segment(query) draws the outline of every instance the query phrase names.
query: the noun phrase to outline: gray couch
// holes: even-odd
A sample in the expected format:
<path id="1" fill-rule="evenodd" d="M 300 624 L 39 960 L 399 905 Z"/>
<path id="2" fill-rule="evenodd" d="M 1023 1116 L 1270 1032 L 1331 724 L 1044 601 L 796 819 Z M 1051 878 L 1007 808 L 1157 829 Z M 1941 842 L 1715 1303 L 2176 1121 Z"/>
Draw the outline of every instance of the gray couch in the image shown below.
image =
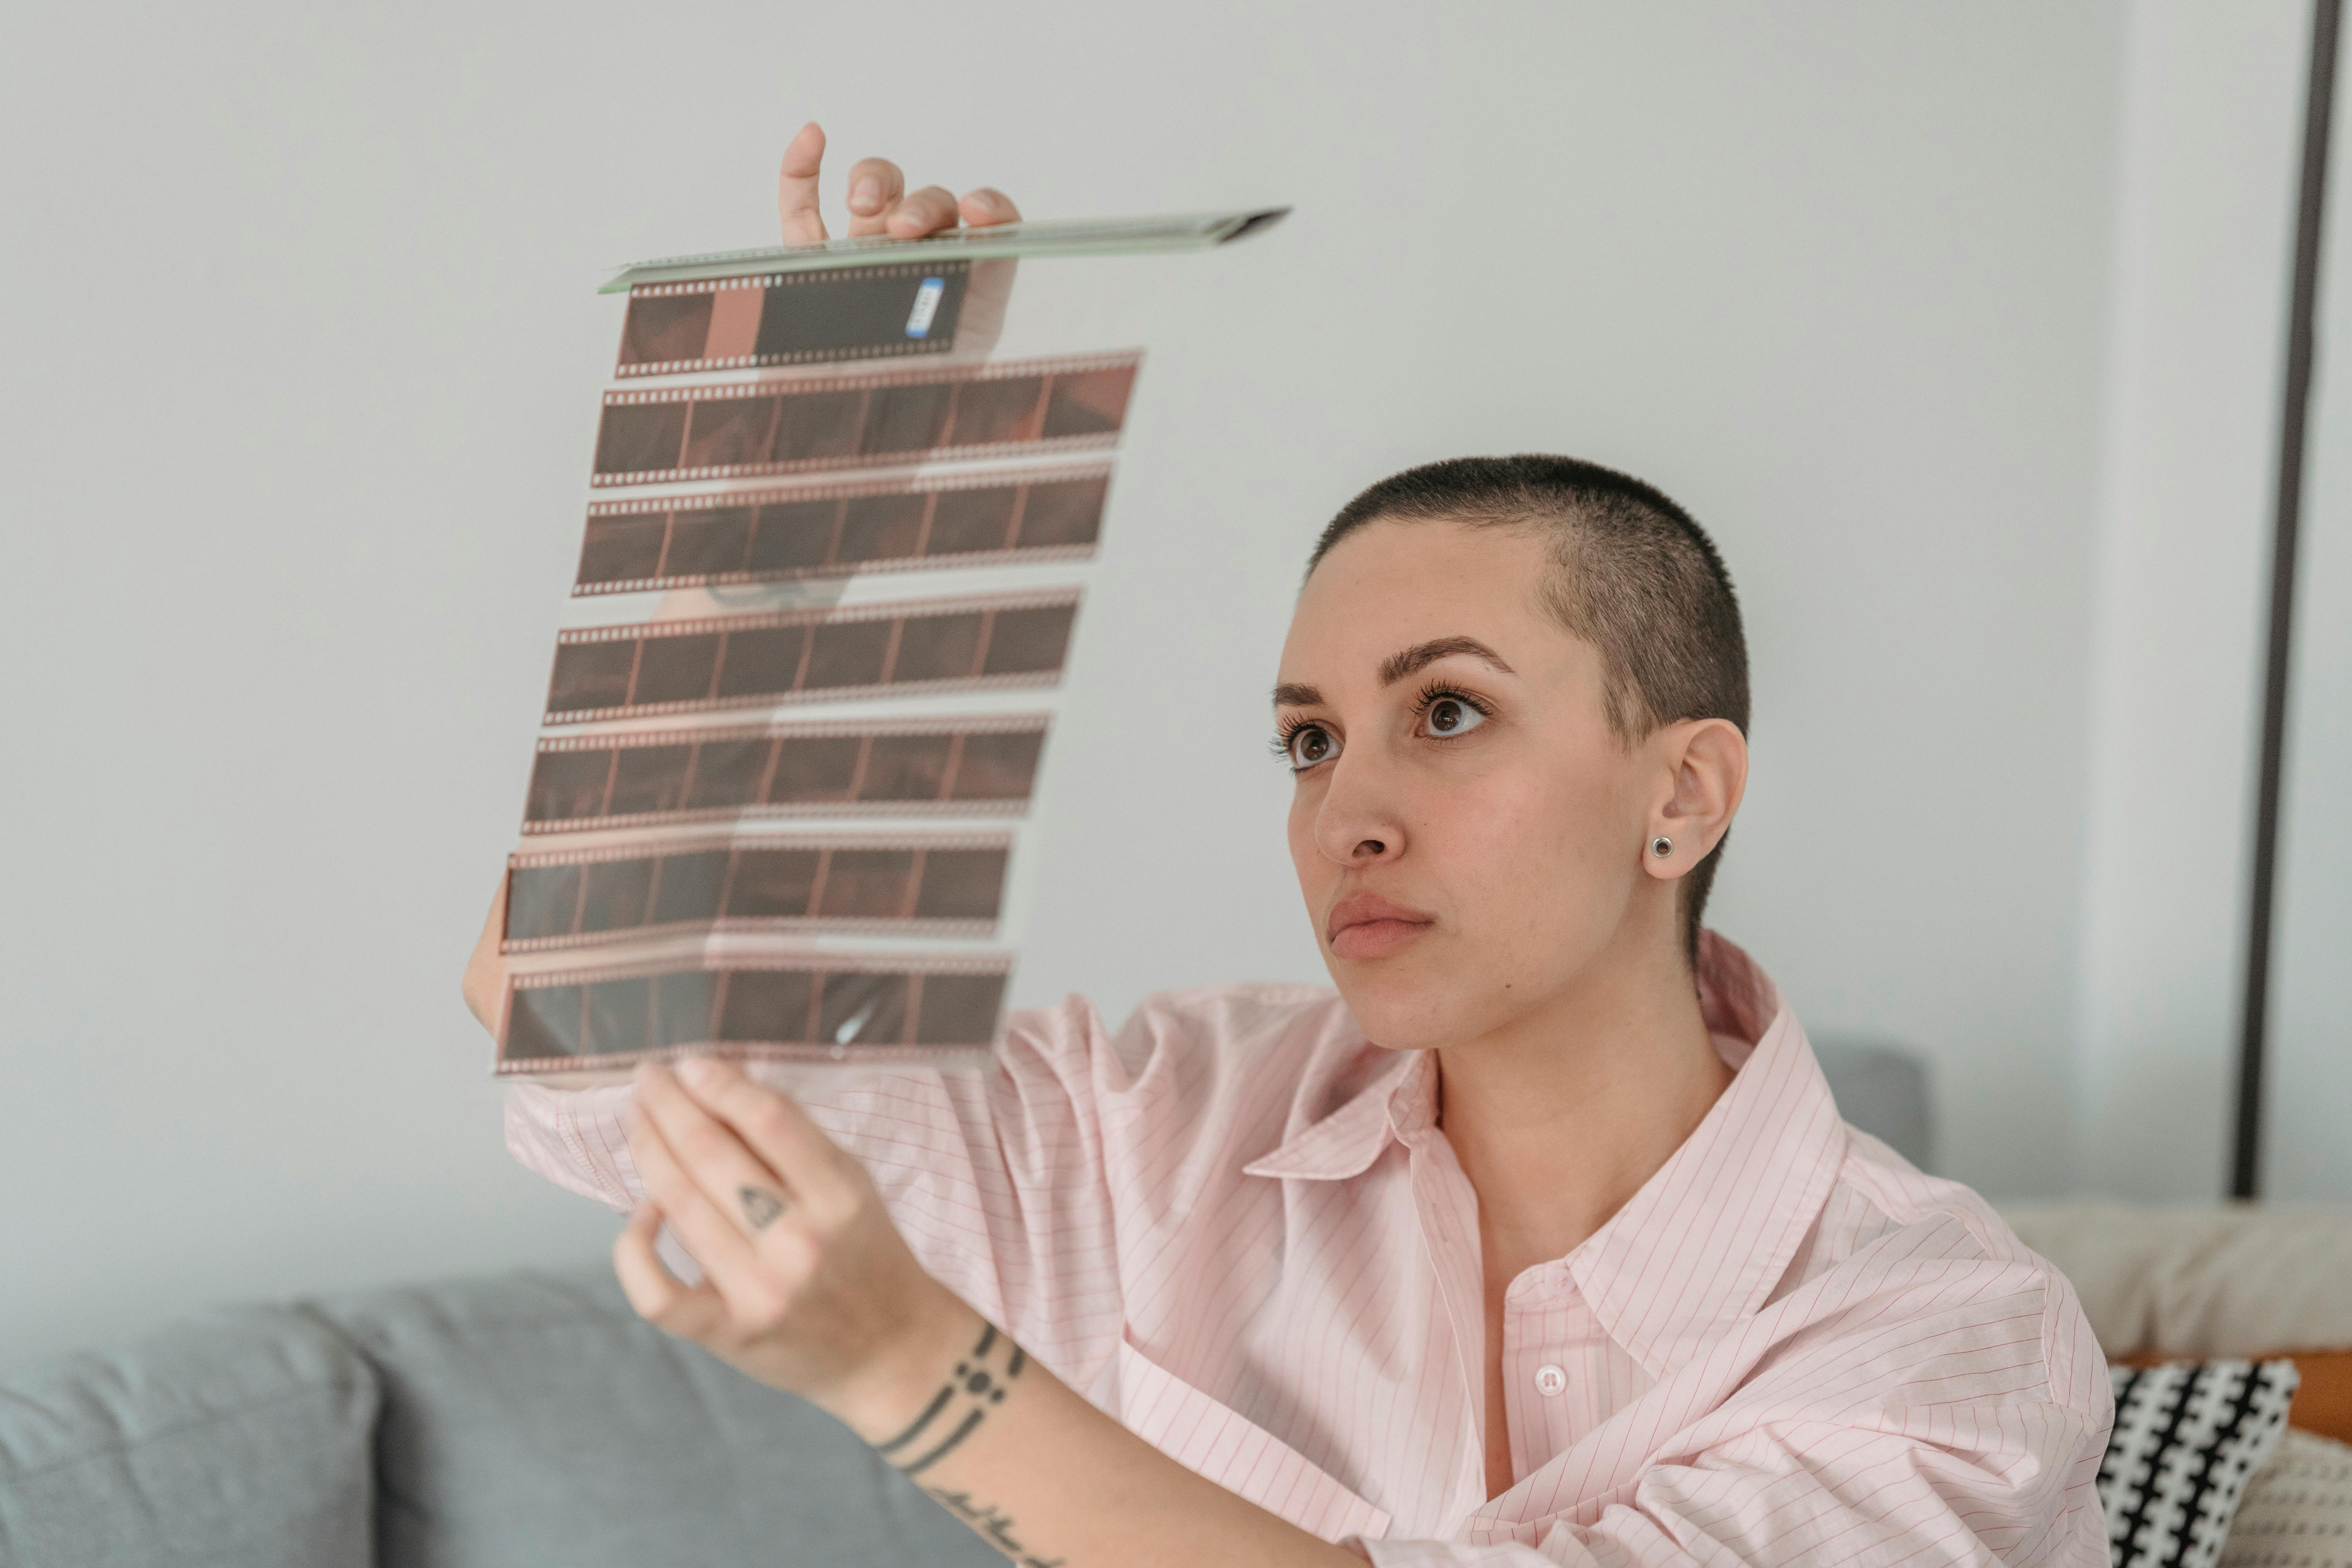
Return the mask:
<path id="1" fill-rule="evenodd" d="M 0 1568 L 487 1568 L 883 1563 L 985 1568 L 1003 1561 L 841 1428 L 805 1403 L 758 1385 L 636 1320 L 602 1263 L 567 1274 L 528 1273 L 205 1314 L 121 1352 L 80 1355 L 39 1374 L 0 1384 Z M 1817 1044 L 1844 1114 L 1926 1165 L 1931 1123 L 1925 1076 L 1910 1056 L 1864 1041 Z"/>
<path id="2" fill-rule="evenodd" d="M 571 1568 L 825 1563 L 996 1565 L 1003 1560 L 814 1406 L 756 1384 L 635 1320 L 603 1266 L 565 1274 L 520 1274 L 281 1307 L 240 1308 L 197 1317 L 118 1353 L 79 1355 L 45 1373 L 0 1386 L 0 1564 L 7 1568 L 486 1568 L 545 1563 Z"/>

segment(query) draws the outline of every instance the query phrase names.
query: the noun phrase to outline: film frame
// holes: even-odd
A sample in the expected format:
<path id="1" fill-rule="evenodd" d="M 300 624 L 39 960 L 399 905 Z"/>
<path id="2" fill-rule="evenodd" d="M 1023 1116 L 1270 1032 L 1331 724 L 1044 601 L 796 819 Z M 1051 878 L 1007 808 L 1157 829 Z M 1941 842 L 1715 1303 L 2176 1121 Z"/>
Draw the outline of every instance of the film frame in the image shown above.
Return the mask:
<path id="1" fill-rule="evenodd" d="M 1134 352 L 940 367 L 920 366 L 785 381 L 771 379 L 642 390 L 610 390 L 605 394 L 590 483 L 598 488 L 1105 448 L 1117 442 L 1141 356 Z"/>
<path id="2" fill-rule="evenodd" d="M 512 978 L 496 1071 L 501 1074 L 615 1068 L 698 1053 L 746 1058 L 819 1061 L 932 1059 L 946 1052 L 986 1052 L 993 1043 L 1010 976 L 1010 955 L 897 957 L 807 954 L 754 960 L 672 961 L 580 968 Z"/>
<path id="3" fill-rule="evenodd" d="M 1019 816 L 1027 810 L 1045 749 L 1046 721 L 1033 714 L 994 720 L 924 720 L 746 726 L 550 737 L 540 742 L 524 805 L 523 835 L 818 816 Z"/>
<path id="4" fill-rule="evenodd" d="M 1073 588 L 731 616 L 647 622 L 560 632 L 543 722 L 549 726 L 668 713 L 888 695 L 1051 686 L 1061 678 L 1081 595 Z"/>
<path id="5" fill-rule="evenodd" d="M 572 592 L 575 597 L 683 587 L 838 577 L 859 573 L 1087 558 L 1097 545 L 1111 472 L 1107 463 L 1075 468 L 892 478 L 681 498 L 602 502 L 590 507 Z"/>
<path id="6" fill-rule="evenodd" d="M 525 804 L 525 836 L 751 819 L 824 816 L 1019 816 L 1030 802 L 1048 727 L 1041 715 L 1016 715 L 992 719 L 835 721 L 549 737 L 541 741 Z"/>
<path id="7" fill-rule="evenodd" d="M 830 834 L 675 840 L 654 846 L 519 854 L 510 858 L 502 952 L 549 951 L 695 932 L 852 933 L 982 939 L 994 935 L 1002 910 L 1012 842 L 1010 835 L 973 836 Z"/>
<path id="8" fill-rule="evenodd" d="M 946 258 L 931 264 L 904 264 L 638 285 L 630 290 L 615 375 L 628 377 L 759 366 L 805 364 L 946 353 L 952 349 L 970 279 L 970 260 Z"/>

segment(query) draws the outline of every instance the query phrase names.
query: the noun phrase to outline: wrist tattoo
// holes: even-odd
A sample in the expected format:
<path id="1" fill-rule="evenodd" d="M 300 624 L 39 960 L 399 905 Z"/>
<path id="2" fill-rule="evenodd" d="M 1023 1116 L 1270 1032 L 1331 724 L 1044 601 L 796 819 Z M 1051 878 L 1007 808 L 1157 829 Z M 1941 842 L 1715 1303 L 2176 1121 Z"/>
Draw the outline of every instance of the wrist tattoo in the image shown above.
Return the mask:
<path id="1" fill-rule="evenodd" d="M 762 1231 L 784 1213 L 790 1203 L 779 1193 L 745 1184 L 739 1190 L 739 1199 L 748 1222 L 754 1233 Z"/>
<path id="2" fill-rule="evenodd" d="M 1064 1558 L 1045 1559 L 1034 1554 L 1013 1535 L 1013 1521 L 992 1506 L 977 1502 L 970 1493 L 926 1487 L 926 1492 L 988 1539 L 992 1544 L 1024 1568 L 1064 1568 Z"/>
<path id="3" fill-rule="evenodd" d="M 1020 1346 L 985 1323 L 979 1342 L 959 1362 L 950 1379 L 939 1389 L 914 1423 L 895 1436 L 875 1447 L 906 1476 L 919 1476 L 961 1443 L 1004 1398 L 1009 1385 L 1020 1376 L 1028 1361 Z"/>

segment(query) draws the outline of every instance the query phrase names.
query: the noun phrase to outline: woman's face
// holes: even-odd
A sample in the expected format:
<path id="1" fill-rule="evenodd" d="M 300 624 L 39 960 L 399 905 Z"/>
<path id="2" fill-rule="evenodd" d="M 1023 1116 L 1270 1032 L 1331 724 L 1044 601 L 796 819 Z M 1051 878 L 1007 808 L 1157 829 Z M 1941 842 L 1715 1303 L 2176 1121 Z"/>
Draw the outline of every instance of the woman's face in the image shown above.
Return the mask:
<path id="1" fill-rule="evenodd" d="M 1512 527 L 1385 521 L 1363 526 L 1330 551 L 1306 584 L 1282 654 L 1275 709 L 1297 783 L 1287 837 L 1306 903 L 1331 975 L 1369 1038 L 1391 1048 L 1417 1048 L 1475 1039 L 1538 1015 L 1572 991 L 1602 953 L 1634 929 L 1674 941 L 1673 882 L 1643 864 L 1649 837 L 1677 790 L 1670 730 L 1628 750 L 1608 727 L 1599 652 L 1562 629 L 1538 596 L 1554 565 L 1539 533 Z"/>

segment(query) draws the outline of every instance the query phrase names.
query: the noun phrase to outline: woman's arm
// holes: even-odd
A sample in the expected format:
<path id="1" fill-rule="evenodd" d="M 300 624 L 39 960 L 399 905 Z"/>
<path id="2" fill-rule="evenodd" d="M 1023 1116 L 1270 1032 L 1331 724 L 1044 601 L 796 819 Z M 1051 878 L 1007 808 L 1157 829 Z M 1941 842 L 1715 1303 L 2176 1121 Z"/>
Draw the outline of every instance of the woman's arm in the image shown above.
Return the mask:
<path id="1" fill-rule="evenodd" d="M 651 1197 L 616 1243 L 615 1268 L 635 1310 L 666 1331 L 701 1344 L 757 1380 L 803 1394 L 835 1415 L 1006 1555 L 1032 1568 L 1193 1563 L 1351 1564 L 1360 1560 L 1185 1469 L 1094 1407 L 923 1270 L 891 1222 L 867 1174 L 783 1096 L 760 1087 L 723 1062 L 641 1070 L 630 1146 Z M 653 1251 L 656 1231 L 665 1221 L 708 1276 L 690 1289 L 669 1275 Z"/>

